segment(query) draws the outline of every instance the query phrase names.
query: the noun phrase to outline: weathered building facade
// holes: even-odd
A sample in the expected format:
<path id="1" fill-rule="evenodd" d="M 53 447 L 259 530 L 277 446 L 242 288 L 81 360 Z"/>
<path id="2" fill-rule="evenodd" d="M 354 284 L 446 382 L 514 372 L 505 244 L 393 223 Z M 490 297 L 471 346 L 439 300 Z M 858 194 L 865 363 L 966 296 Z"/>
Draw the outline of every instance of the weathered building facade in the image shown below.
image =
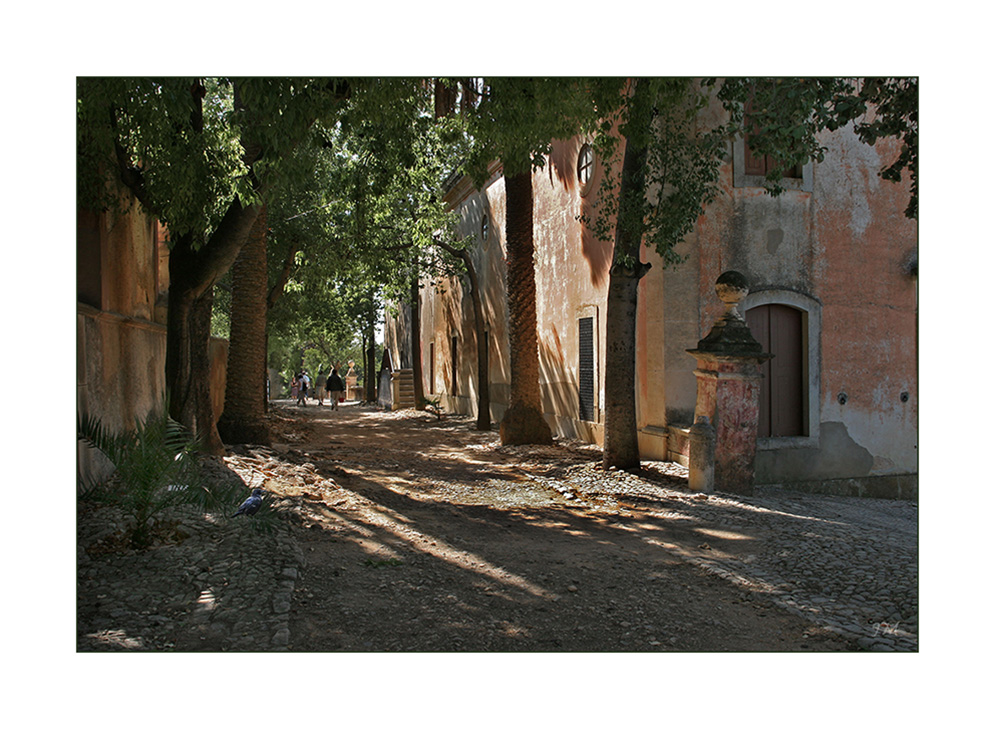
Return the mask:
<path id="1" fill-rule="evenodd" d="M 77 211 L 77 334 L 76 351 L 77 412 L 99 417 L 106 427 L 115 432 L 131 428 L 164 400 L 165 387 L 166 312 L 168 284 L 168 251 L 162 226 L 139 211 L 136 203 L 126 212 L 95 212 L 82 209 Z M 223 410 L 227 340 L 211 339 L 211 389 L 215 414 L 218 418 Z M 78 445 L 78 468 L 83 475 L 97 477 L 106 473 L 110 465 L 92 449 Z"/>
<path id="2" fill-rule="evenodd" d="M 763 189 L 764 160 L 755 158 L 741 140 L 732 143 L 721 171 L 721 192 L 679 248 L 686 262 L 666 271 L 654 252 L 644 249 L 644 259 L 654 265 L 640 283 L 637 328 L 637 379 L 635 383 L 640 454 L 645 459 L 685 461 L 696 396 L 695 358 L 688 353 L 722 313 L 724 304 L 714 295 L 716 278 L 732 269 L 746 276 L 750 291 L 741 308 L 754 336 L 773 357 L 764 365 L 755 482 L 844 494 L 907 497 L 917 496 L 917 224 L 903 216 L 910 188 L 880 179 L 879 170 L 898 153 L 897 143 L 862 144 L 849 127 L 821 136 L 826 158 L 793 171 L 781 196 L 772 197 Z M 555 434 L 603 443 L 605 363 L 605 310 L 612 245 L 598 240 L 578 217 L 592 210 L 605 169 L 582 138 L 555 143 L 544 168 L 534 172 L 536 275 L 540 377 L 545 415 Z M 483 297 L 493 421 L 502 418 L 515 379 L 509 368 L 504 254 L 505 184 L 497 167 L 479 190 L 464 178 L 449 191 L 447 199 L 459 216 L 459 234 L 477 237 L 472 253 Z M 453 412 L 476 414 L 476 340 L 473 313 L 463 280 L 421 289 L 420 332 L 425 393 Z M 385 341 L 396 363 L 410 359 L 410 338 L 401 319 L 388 318 Z"/>

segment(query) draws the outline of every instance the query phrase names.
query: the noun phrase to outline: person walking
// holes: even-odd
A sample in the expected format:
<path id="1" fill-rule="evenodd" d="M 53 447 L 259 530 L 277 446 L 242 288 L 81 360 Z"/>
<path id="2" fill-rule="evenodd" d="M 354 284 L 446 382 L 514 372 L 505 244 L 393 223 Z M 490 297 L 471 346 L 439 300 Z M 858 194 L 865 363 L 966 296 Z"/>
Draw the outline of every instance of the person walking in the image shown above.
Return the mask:
<path id="1" fill-rule="evenodd" d="M 300 385 L 298 377 L 295 373 L 292 378 L 291 385 L 291 400 L 298 401 L 299 385 Z"/>
<path id="2" fill-rule="evenodd" d="M 328 378 L 325 386 L 330 396 L 330 408 L 338 410 L 339 400 L 344 398 L 345 385 L 336 368 L 333 368 Z"/>
<path id="3" fill-rule="evenodd" d="M 318 401 L 319 406 L 323 405 L 324 397 L 325 399 L 326 389 L 325 387 L 327 379 L 322 370 L 320 370 L 315 380 L 315 391 Z"/>
<path id="4" fill-rule="evenodd" d="M 309 385 L 309 379 L 307 375 L 306 370 L 302 370 L 299 378 L 298 405 L 306 406 L 307 393 Z"/>

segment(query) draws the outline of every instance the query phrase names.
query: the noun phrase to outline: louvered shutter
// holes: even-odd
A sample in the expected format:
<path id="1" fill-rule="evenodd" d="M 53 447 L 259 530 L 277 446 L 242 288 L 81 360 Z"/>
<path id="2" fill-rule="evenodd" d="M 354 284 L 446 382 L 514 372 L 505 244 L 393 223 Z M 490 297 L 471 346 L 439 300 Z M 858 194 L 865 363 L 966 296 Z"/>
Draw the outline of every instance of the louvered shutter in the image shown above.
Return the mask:
<path id="1" fill-rule="evenodd" d="M 579 365 L 578 369 L 579 377 L 579 416 L 581 420 L 594 421 L 594 356 L 593 317 L 579 319 Z"/>

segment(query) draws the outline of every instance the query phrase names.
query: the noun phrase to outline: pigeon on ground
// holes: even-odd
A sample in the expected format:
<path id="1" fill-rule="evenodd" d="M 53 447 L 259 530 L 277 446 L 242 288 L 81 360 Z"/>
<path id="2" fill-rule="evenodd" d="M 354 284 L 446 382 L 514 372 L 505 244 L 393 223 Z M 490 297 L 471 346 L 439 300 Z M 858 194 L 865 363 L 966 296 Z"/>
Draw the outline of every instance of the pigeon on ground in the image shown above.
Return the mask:
<path id="1" fill-rule="evenodd" d="M 258 512 L 262 504 L 262 489 L 255 488 L 252 493 L 240 506 L 233 516 L 233 518 L 243 514 L 250 516 Z"/>

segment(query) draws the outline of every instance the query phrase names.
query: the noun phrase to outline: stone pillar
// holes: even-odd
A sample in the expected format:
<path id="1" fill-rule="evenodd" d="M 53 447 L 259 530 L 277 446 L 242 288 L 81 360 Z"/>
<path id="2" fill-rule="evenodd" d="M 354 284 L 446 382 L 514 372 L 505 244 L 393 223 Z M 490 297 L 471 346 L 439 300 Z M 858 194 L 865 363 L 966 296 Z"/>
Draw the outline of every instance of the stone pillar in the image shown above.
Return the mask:
<path id="1" fill-rule="evenodd" d="M 715 429 L 715 461 L 714 470 L 715 488 L 722 491 L 748 495 L 752 494 L 759 415 L 760 365 L 771 357 L 753 337 L 737 307 L 750 291 L 744 275 L 734 271 L 726 271 L 716 281 L 716 293 L 726 306 L 726 312 L 716 321 L 711 330 L 698 344 L 697 349 L 686 350 L 697 358 L 697 394 L 695 421 L 705 416 Z"/>
<path id="2" fill-rule="evenodd" d="M 711 425 L 707 416 L 699 416 L 697 421 L 689 430 L 689 488 L 697 492 L 710 493 L 714 492 L 715 450 L 715 430 Z"/>

